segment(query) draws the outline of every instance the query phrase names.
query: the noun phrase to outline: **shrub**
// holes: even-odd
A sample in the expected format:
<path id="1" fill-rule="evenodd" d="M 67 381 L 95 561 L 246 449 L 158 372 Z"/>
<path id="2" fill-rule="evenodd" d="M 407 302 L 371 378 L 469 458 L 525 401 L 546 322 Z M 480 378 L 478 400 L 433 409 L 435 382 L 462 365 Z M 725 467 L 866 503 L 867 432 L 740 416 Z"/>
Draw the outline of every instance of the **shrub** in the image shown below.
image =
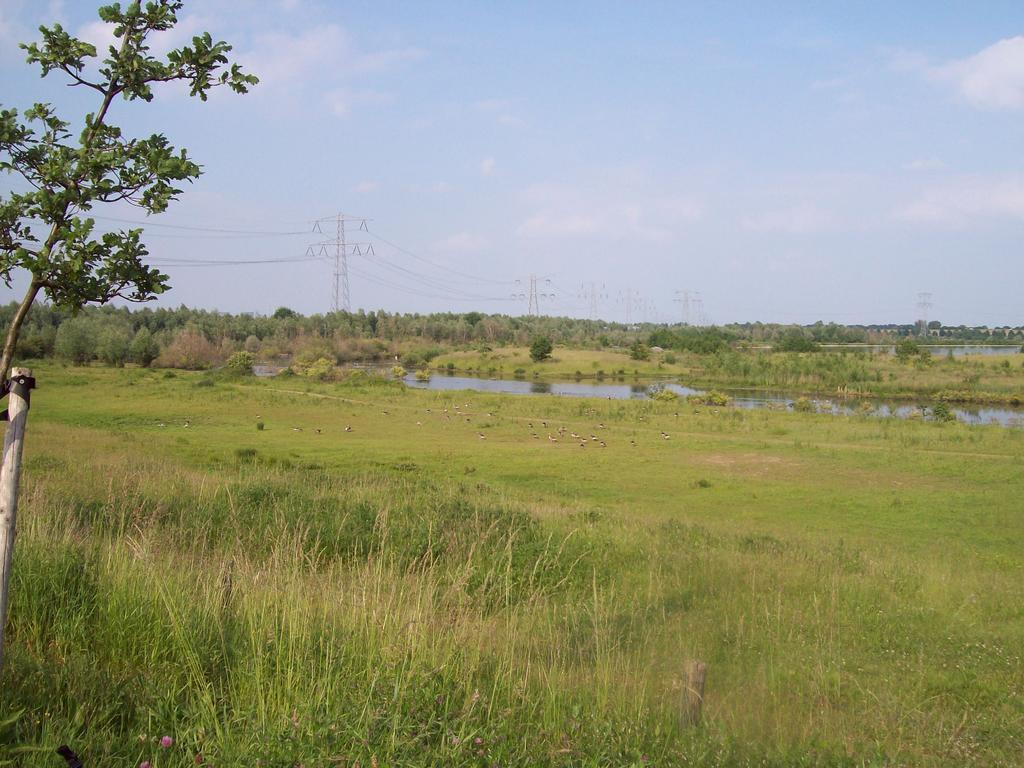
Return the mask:
<path id="1" fill-rule="evenodd" d="M 774 347 L 776 351 L 787 352 L 812 352 L 819 350 L 819 345 L 814 341 L 804 335 L 802 331 L 796 328 L 791 328 L 785 332 L 781 338 Z"/>
<path id="2" fill-rule="evenodd" d="M 946 423 L 956 421 L 956 417 L 955 415 L 946 402 L 938 401 L 932 408 L 932 416 L 934 421 L 941 423 Z"/>
<path id="3" fill-rule="evenodd" d="M 677 363 L 677 358 L 675 354 L 671 352 L 664 353 L 663 359 L 666 364 L 673 365 Z"/>
<path id="4" fill-rule="evenodd" d="M 392 376 L 396 378 L 404 378 L 407 373 L 406 369 L 400 365 L 392 366 L 391 371 Z"/>
<path id="5" fill-rule="evenodd" d="M 425 382 L 430 381 L 431 375 L 428 370 L 421 369 L 416 372 L 415 377 L 416 381 Z"/>
<path id="6" fill-rule="evenodd" d="M 913 339 L 908 338 L 903 340 L 896 344 L 895 350 L 896 358 L 902 362 L 908 362 L 914 357 L 920 355 L 922 350 L 919 344 Z"/>
<path id="7" fill-rule="evenodd" d="M 653 400 L 661 402 L 673 402 L 679 400 L 679 395 L 675 391 L 665 388 L 660 388 L 652 396 Z"/>
<path id="8" fill-rule="evenodd" d="M 254 356 L 251 352 L 245 351 L 239 351 L 231 355 L 228 359 L 225 365 L 226 370 L 231 373 L 241 375 L 251 375 L 256 361 Z"/>
<path id="9" fill-rule="evenodd" d="M 530 357 L 535 362 L 540 362 L 550 357 L 553 350 L 553 344 L 550 338 L 546 336 L 543 336 L 534 338 L 530 345 Z"/>
<path id="10" fill-rule="evenodd" d="M 640 340 L 636 340 L 630 348 L 630 356 L 632 360 L 647 361 L 650 357 L 650 348 Z"/>
<path id="11" fill-rule="evenodd" d="M 192 370 L 200 370 L 209 368 L 218 362 L 219 354 L 216 346 L 208 340 L 204 334 L 196 326 L 186 326 L 171 343 L 162 352 L 155 362 L 160 367 L 178 368 Z"/>
<path id="12" fill-rule="evenodd" d="M 794 401 L 793 406 L 794 411 L 807 413 L 814 411 L 814 404 L 808 397 L 799 397 Z"/>
<path id="13" fill-rule="evenodd" d="M 324 380 L 334 377 L 337 369 L 333 361 L 325 357 L 322 357 L 308 364 L 294 363 L 289 369 L 297 375 Z"/>
<path id="14" fill-rule="evenodd" d="M 719 407 L 728 405 L 730 399 L 729 396 L 716 390 L 711 390 L 702 394 L 694 394 L 688 396 L 687 401 L 692 404 L 699 404 Z"/>

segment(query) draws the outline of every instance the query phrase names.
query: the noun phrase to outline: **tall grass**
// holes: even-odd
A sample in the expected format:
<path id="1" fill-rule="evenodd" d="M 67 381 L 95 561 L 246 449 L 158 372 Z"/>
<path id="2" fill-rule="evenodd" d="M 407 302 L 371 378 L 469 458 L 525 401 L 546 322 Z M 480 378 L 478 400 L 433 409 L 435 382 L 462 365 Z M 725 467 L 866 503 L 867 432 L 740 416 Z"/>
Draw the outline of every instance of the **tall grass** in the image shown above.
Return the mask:
<path id="1" fill-rule="evenodd" d="M 1019 542 L 1024 441 L 1019 430 L 709 409 L 679 413 L 676 404 L 505 398 L 403 391 L 369 382 L 193 386 L 196 378 L 131 372 L 42 370 L 28 450 L 0 712 L 0 759 L 21 766 L 53 766 L 52 748 L 68 742 L 93 765 L 196 765 L 332 765 L 1009 765 L 1024 746 L 1021 688 L 1024 621 Z M 710 664 L 704 722 L 697 728 L 680 725 L 682 664 L 695 656 Z M 529 425 L 545 419 L 581 432 L 606 424 L 609 448 L 592 450 L 531 439 Z M 117 378 L 116 398 L 92 399 L 88 387 Z M 157 427 L 187 413 L 193 426 Z M 281 392 L 304 388 L 319 398 Z"/>

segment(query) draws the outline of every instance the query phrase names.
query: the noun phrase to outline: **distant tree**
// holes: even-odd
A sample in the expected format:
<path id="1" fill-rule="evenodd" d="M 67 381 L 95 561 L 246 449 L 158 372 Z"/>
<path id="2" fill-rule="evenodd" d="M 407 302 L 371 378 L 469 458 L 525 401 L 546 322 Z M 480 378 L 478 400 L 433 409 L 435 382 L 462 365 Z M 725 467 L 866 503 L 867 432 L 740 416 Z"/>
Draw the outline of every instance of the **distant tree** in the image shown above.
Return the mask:
<path id="1" fill-rule="evenodd" d="M 630 347 L 630 357 L 634 360 L 645 361 L 649 359 L 651 354 L 650 347 L 640 340 L 636 340 Z"/>
<path id="2" fill-rule="evenodd" d="M 133 339 L 129 328 L 119 324 L 113 324 L 107 323 L 99 330 L 96 343 L 96 354 L 104 363 L 122 368 L 129 358 L 129 349 Z"/>
<path id="3" fill-rule="evenodd" d="M 897 358 L 902 362 L 907 362 L 916 356 L 920 355 L 922 350 L 919 344 L 913 338 L 906 338 L 895 344 L 895 353 Z"/>
<path id="4" fill-rule="evenodd" d="M 96 347 L 94 329 L 94 324 L 90 319 L 83 317 L 76 317 L 64 321 L 58 328 L 55 340 L 54 351 L 58 358 L 76 365 L 82 365 L 90 361 L 94 356 Z"/>
<path id="5" fill-rule="evenodd" d="M 548 358 L 553 351 L 553 344 L 550 338 L 546 336 L 538 336 L 531 341 L 530 348 L 530 353 L 531 359 L 535 362 L 540 362 Z"/>
<path id="6" fill-rule="evenodd" d="M 819 347 L 818 343 L 804 335 L 804 334 L 799 328 L 790 328 L 783 334 L 781 338 L 774 346 L 775 351 L 790 352 L 810 352 L 817 351 Z"/>
<path id="7" fill-rule="evenodd" d="M 273 318 L 278 320 L 289 319 L 293 319 L 299 317 L 298 313 L 287 307 L 282 306 L 276 309 L 272 316 Z"/>
<path id="8" fill-rule="evenodd" d="M 0 364 L 0 377 L 6 377 L 26 315 L 41 290 L 58 307 L 76 310 L 88 303 L 105 303 L 116 297 L 143 302 L 167 290 L 167 276 L 143 262 L 148 253 L 138 228 L 93 236 L 94 220 L 85 216 L 95 205 L 127 201 L 150 213 L 162 213 L 181 191 L 178 184 L 196 179 L 202 171 L 182 150 L 176 151 L 161 133 L 140 139 L 127 137 L 108 120 L 115 99 L 152 101 L 154 84 L 177 81 L 186 84 L 191 95 L 206 101 L 208 90 L 222 84 L 241 94 L 258 81 L 227 61 L 231 45 L 214 41 L 208 33 L 193 37 L 191 45 L 176 49 L 159 58 L 151 54 L 149 35 L 170 30 L 176 25 L 181 0 L 156 0 L 101 6 L 98 17 L 108 25 L 114 41 L 99 64 L 96 47 L 69 34 L 58 24 L 40 27 L 42 42 L 23 45 L 29 63 L 39 65 L 43 76 L 59 70 L 73 85 L 97 92 L 99 102 L 96 111 L 87 114 L 81 129 L 60 118 L 51 104 L 37 103 L 19 115 L 16 109 L 0 109 L 0 169 L 21 178 L 11 187 L 22 190 L 0 196 L 0 277 L 10 286 L 16 269 L 29 272 L 28 287 L 8 327 Z"/>
<path id="9" fill-rule="evenodd" d="M 159 356 L 160 350 L 158 343 L 147 327 L 143 326 L 138 329 L 131 343 L 129 349 L 129 356 L 132 361 L 143 367 L 149 367 L 154 360 Z"/>

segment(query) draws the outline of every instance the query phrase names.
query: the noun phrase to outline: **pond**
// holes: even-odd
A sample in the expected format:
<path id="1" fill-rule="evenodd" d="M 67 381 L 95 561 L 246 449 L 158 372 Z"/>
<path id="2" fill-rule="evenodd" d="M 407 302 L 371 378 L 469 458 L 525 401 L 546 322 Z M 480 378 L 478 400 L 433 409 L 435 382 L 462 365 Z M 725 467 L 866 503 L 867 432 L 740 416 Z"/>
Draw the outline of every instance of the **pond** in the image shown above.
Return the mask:
<path id="1" fill-rule="evenodd" d="M 955 357 L 961 357 L 969 355 L 992 356 L 1015 354 L 1021 351 L 1021 344 L 999 344 L 977 345 L 955 344 L 922 344 L 921 349 L 927 349 L 934 357 L 944 357 L 950 354 Z M 891 345 L 879 344 L 822 344 L 821 348 L 826 351 L 863 351 L 872 353 L 887 352 L 891 354 L 895 352 L 895 347 Z"/>
<path id="2" fill-rule="evenodd" d="M 406 385 L 413 388 L 442 391 L 447 390 L 469 390 L 488 393 L 520 395 L 548 395 L 613 399 L 647 399 L 660 388 L 668 389 L 680 395 L 703 394 L 702 390 L 667 382 L 608 383 L 576 381 L 568 382 L 515 379 L 497 379 L 439 374 L 435 374 L 427 381 L 419 381 L 411 374 L 403 378 Z M 816 412 L 837 415 L 867 414 L 879 417 L 916 418 L 926 413 L 930 403 L 908 401 L 888 402 L 871 399 L 858 400 L 822 398 L 809 398 Z M 951 406 L 950 410 L 960 422 L 974 424 L 998 424 L 1004 426 L 1024 427 L 1024 409 L 1005 406 Z M 731 396 L 733 406 L 744 408 L 761 408 L 790 409 L 800 396 L 783 392 L 738 391 L 722 390 Z"/>

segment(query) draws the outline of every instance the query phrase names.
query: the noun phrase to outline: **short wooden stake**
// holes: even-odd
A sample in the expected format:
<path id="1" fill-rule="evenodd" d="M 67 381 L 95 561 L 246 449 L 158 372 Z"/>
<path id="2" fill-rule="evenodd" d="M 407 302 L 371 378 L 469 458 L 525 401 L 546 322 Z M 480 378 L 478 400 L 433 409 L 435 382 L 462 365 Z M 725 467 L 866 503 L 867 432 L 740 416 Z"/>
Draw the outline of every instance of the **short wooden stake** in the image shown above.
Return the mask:
<path id="1" fill-rule="evenodd" d="M 11 570 L 16 529 L 16 515 L 24 438 L 29 402 L 18 390 L 12 389 L 8 396 L 8 425 L 4 436 L 2 466 L 0 470 L 0 669 L 2 669 L 4 654 L 4 630 L 6 622 Z M 12 368 L 11 373 L 12 381 L 20 377 L 31 377 L 31 370 L 22 368 Z"/>
<path id="2" fill-rule="evenodd" d="M 698 660 L 691 660 L 686 663 L 683 683 L 682 718 L 684 723 L 690 725 L 697 725 L 701 719 L 706 673 L 706 664 Z"/>

